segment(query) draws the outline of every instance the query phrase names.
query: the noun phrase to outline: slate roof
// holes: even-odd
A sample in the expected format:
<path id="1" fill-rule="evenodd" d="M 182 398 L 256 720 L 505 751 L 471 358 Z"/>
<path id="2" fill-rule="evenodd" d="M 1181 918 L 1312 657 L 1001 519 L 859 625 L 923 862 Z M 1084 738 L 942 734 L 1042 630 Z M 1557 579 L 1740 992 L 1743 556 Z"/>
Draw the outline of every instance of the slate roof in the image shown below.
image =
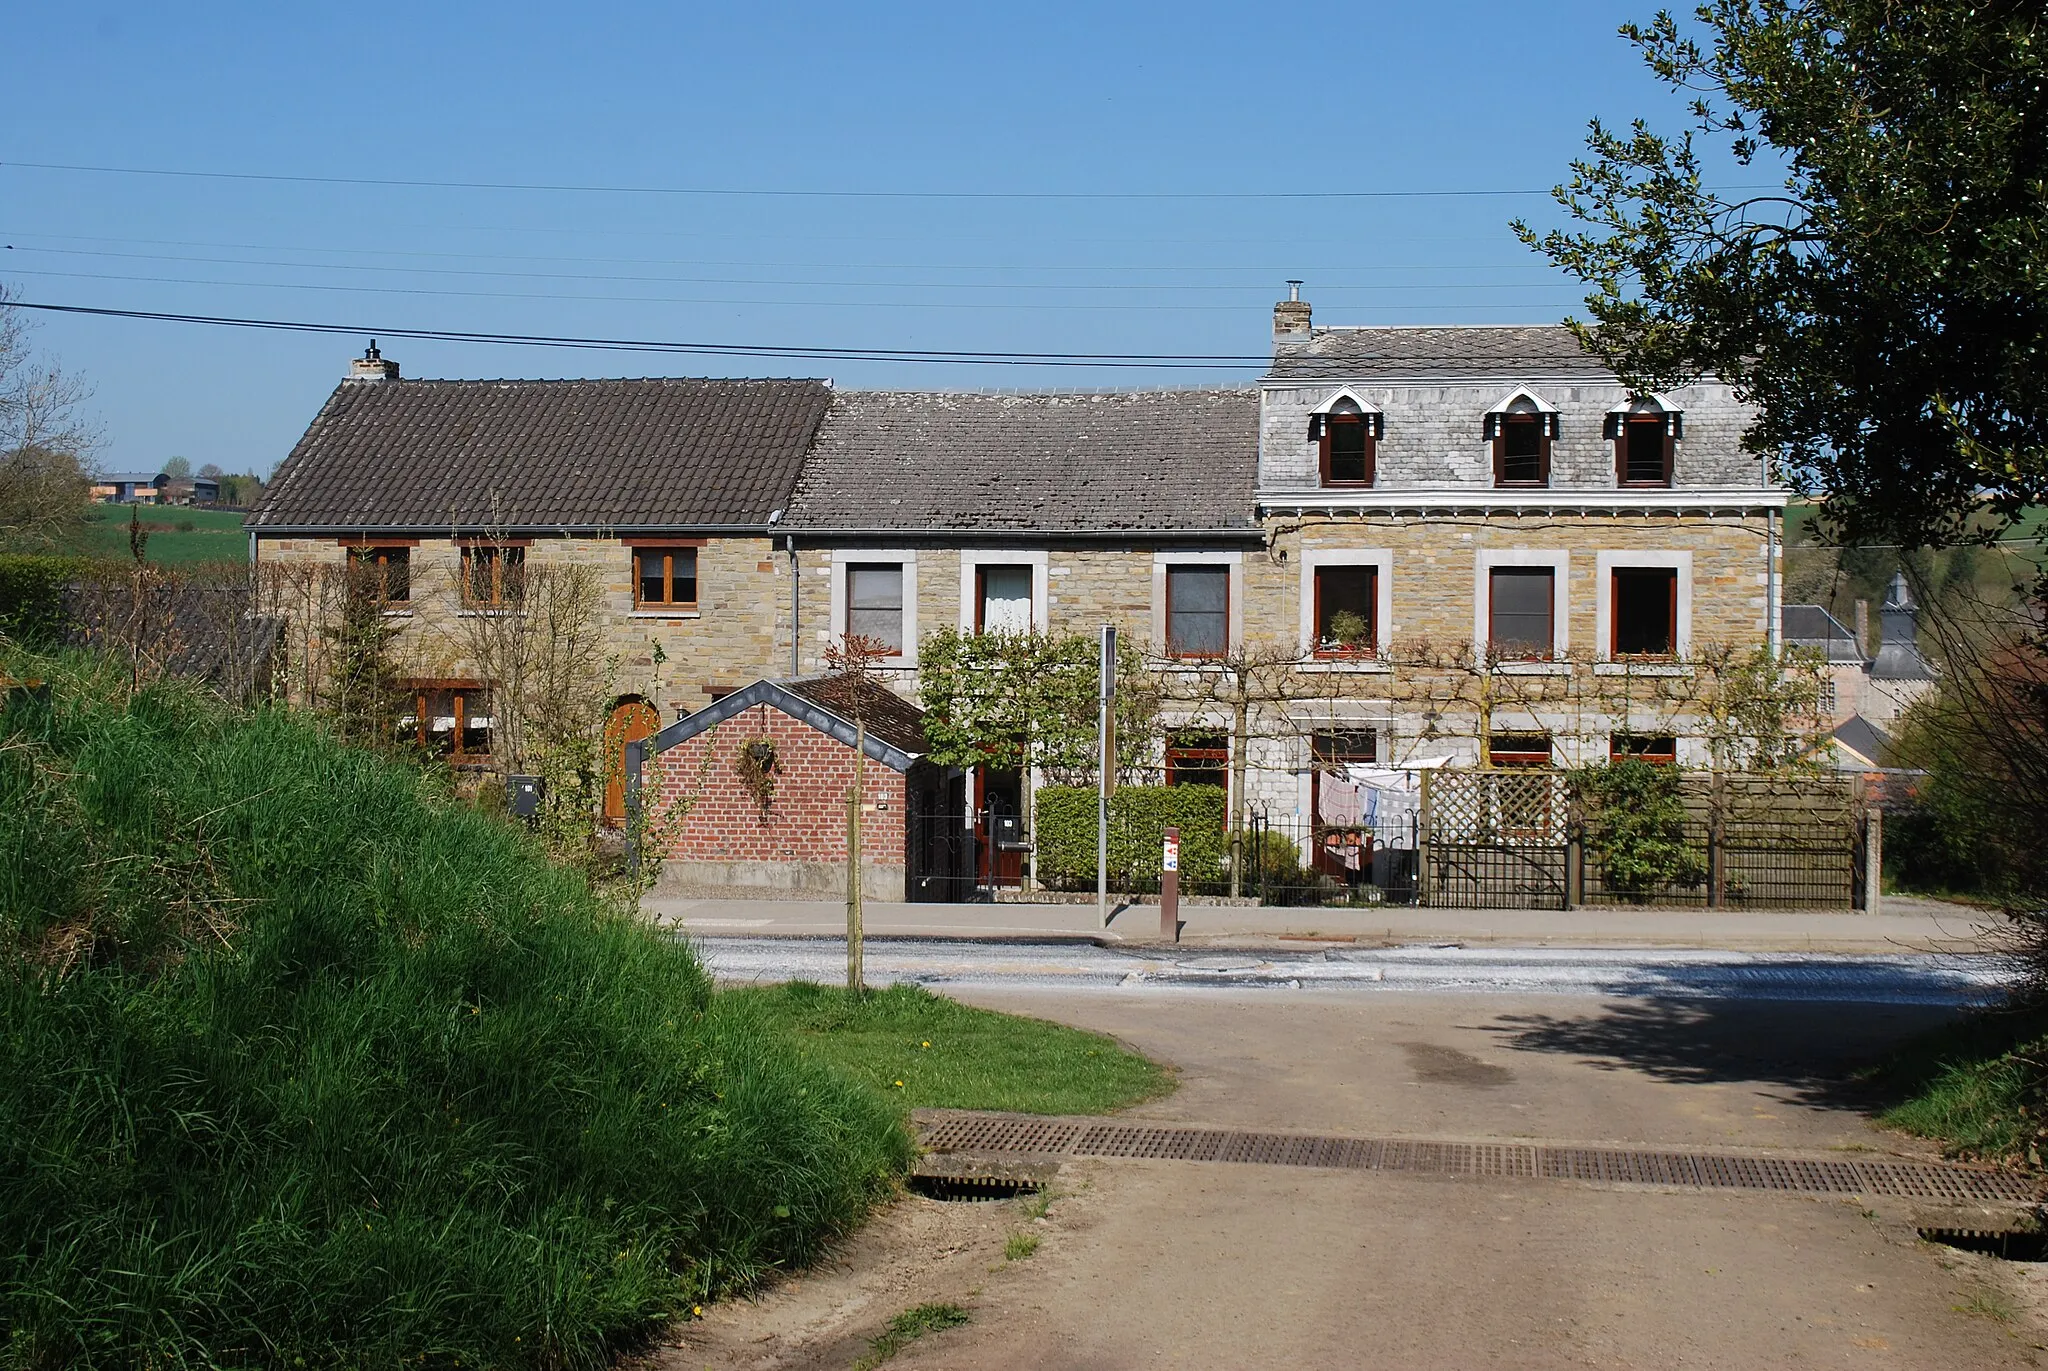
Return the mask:
<path id="1" fill-rule="evenodd" d="M 1835 663 L 1860 663 L 1865 659 L 1853 633 L 1822 606 L 1807 604 L 1786 604 L 1781 607 L 1781 636 L 1787 646 L 1811 648 L 1823 653 L 1827 661 Z"/>
<path id="2" fill-rule="evenodd" d="M 1252 532 L 1258 440 L 1259 394 L 1245 388 L 1132 392 L 989 394 L 910 392 L 844 392 L 836 395 L 792 502 L 789 523 L 802 530 L 823 531 L 1086 533 Z"/>
<path id="3" fill-rule="evenodd" d="M 1885 768 L 1892 764 L 1892 739 L 1882 730 L 1859 714 L 1845 721 L 1832 732 L 1831 738 L 1841 748 L 1845 750 L 1860 764 Z"/>
<path id="4" fill-rule="evenodd" d="M 859 734 L 853 721 L 855 697 L 862 703 L 867 757 L 905 773 L 929 750 L 921 727 L 925 712 L 874 681 L 853 682 L 839 677 L 809 677 L 782 681 L 760 680 L 664 727 L 652 738 L 648 756 L 664 752 L 758 705 L 769 705 L 852 748 Z"/>
<path id="5" fill-rule="evenodd" d="M 667 529 L 764 525 L 771 512 L 786 507 L 802 458 L 832 395 L 826 382 L 810 380 L 630 379 L 538 381 L 342 381 L 279 470 L 264 499 L 246 522 L 253 529 Z"/>
<path id="6" fill-rule="evenodd" d="M 1424 381 L 1474 378 L 1615 380 L 1614 374 L 1597 358 L 1583 350 L 1573 333 L 1562 325 L 1513 325 L 1331 328 L 1313 330 L 1307 343 L 1276 341 L 1269 379 L 1344 379 L 1378 381 Z"/>

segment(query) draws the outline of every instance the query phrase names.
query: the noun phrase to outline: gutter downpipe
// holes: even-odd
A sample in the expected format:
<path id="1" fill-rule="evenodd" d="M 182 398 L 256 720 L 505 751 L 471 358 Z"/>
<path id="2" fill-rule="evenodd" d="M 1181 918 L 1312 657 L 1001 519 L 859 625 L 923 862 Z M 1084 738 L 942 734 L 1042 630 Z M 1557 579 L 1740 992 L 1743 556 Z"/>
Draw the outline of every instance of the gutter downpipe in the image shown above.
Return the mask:
<path id="1" fill-rule="evenodd" d="M 792 580 L 792 607 L 791 624 L 792 638 L 790 664 L 790 679 L 800 678 L 800 599 L 801 587 L 799 558 L 794 543 L 793 535 L 785 535 L 785 547 L 788 557 Z"/>
<path id="2" fill-rule="evenodd" d="M 1780 654 L 1780 611 L 1778 605 L 1778 526 L 1781 515 L 1779 509 L 1767 504 L 1764 513 L 1766 528 L 1766 583 L 1767 647 L 1770 660 L 1776 663 Z M 1771 489 L 1770 464 L 1768 453 L 1760 457 L 1764 485 L 1767 492 Z"/>

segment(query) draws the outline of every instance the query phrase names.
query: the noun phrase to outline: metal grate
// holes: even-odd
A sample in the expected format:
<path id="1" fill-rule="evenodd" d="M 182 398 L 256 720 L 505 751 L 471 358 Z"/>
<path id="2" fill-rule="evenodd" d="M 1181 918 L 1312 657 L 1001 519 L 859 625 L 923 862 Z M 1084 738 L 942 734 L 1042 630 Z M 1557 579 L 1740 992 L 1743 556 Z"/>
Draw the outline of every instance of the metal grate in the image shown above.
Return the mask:
<path id="1" fill-rule="evenodd" d="M 932 1152 L 1062 1155 L 1336 1168 L 1457 1176 L 1526 1178 L 1601 1183 L 1827 1194 L 1876 1195 L 1963 1203 L 2032 1202 L 2040 1197 L 2041 1186 L 2027 1176 L 1967 1167 L 1906 1162 L 1846 1161 L 1647 1150 L 1556 1147 L 1529 1144 L 1388 1140 L 1106 1122 L 1059 1122 L 994 1115 L 950 1114 L 921 1123 L 925 1145 Z"/>

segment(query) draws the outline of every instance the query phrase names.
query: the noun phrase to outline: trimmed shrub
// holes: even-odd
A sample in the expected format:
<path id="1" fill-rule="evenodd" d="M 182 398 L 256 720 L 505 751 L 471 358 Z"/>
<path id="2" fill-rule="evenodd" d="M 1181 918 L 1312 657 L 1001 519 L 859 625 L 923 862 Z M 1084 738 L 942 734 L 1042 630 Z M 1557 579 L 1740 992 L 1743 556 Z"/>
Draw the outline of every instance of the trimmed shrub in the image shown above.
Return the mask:
<path id="1" fill-rule="evenodd" d="M 66 586 L 88 574 L 93 564 L 85 558 L 67 556 L 27 554 L 0 554 L 0 634 L 22 644 L 40 647 L 52 647 L 63 639 L 67 623 L 64 601 Z"/>
<path id="2" fill-rule="evenodd" d="M 134 696 L 74 658 L 32 664 L 57 684 L 50 701 L 16 700 L 0 722 L 0 1328 L 0 1368 L 394 1365 L 595 1368 L 689 1303 L 803 1260 L 858 1221 L 908 1163 L 912 1144 L 886 1101 L 745 1018 L 719 1012 L 705 973 L 686 946 L 599 902 L 584 879 L 548 864 L 534 842 L 407 768 L 347 746 L 279 710 L 238 714 L 193 686 L 167 681 Z"/>
<path id="3" fill-rule="evenodd" d="M 1225 791 L 1216 786 L 1121 786 L 1111 797 L 1109 858 L 1111 887 L 1123 891 L 1157 891 L 1161 870 L 1164 828 L 1177 825 L 1180 835 L 1180 879 L 1182 891 L 1213 886 L 1225 880 L 1228 854 Z M 1085 889 L 1095 886 L 1097 865 L 1097 793 L 1093 787 L 1042 787 L 1037 791 L 1035 839 L 1039 879 L 1050 888 Z"/>

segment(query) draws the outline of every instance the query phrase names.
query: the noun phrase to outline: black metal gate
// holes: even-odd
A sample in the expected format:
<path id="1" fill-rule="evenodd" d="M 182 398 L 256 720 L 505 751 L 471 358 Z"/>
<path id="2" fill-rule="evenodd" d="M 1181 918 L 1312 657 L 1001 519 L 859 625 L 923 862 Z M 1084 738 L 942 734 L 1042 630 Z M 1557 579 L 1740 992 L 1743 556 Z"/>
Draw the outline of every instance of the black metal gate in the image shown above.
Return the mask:
<path id="1" fill-rule="evenodd" d="M 1568 906 L 1569 806 L 1564 776 L 1548 770 L 1430 772 L 1423 781 L 1422 902 L 1433 906 L 1461 908 L 1500 907 L 1561 910 Z"/>

